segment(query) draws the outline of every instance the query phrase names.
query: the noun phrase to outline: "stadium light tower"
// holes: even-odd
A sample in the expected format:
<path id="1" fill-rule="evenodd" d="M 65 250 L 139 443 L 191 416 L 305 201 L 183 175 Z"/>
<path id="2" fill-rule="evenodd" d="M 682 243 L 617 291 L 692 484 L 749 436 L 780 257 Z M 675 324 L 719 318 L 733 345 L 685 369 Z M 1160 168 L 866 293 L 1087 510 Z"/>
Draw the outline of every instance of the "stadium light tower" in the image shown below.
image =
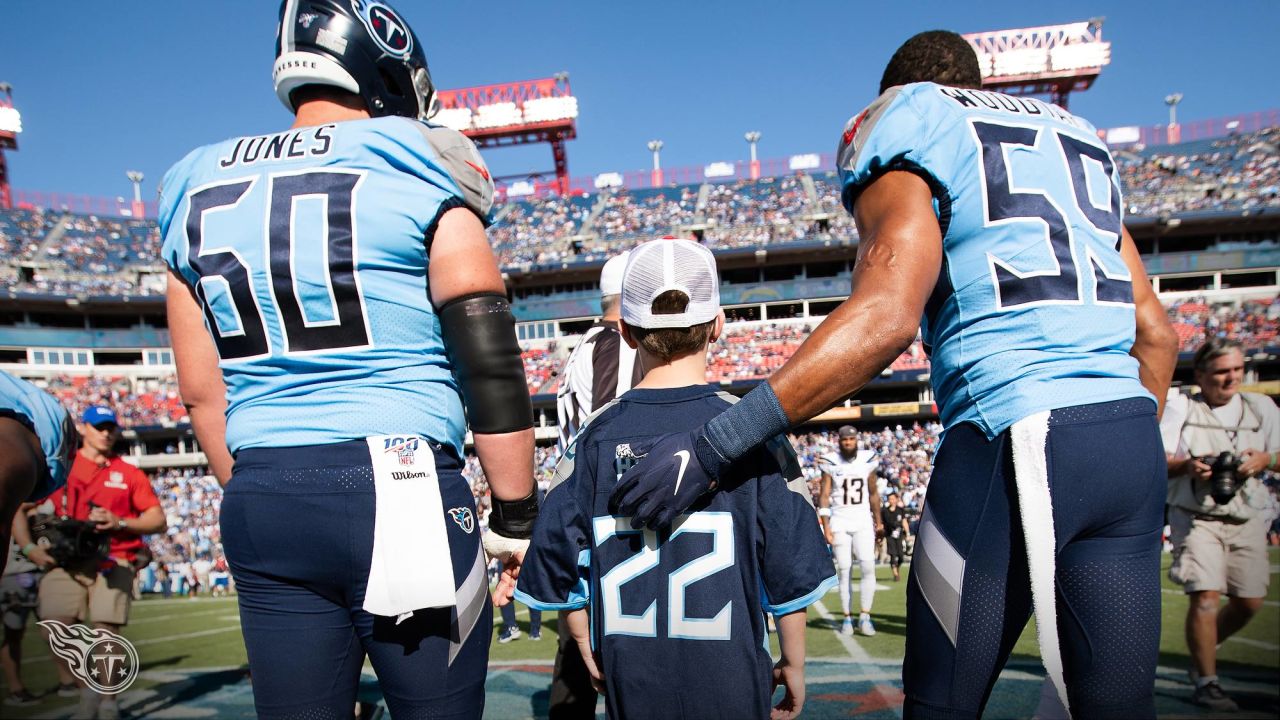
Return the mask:
<path id="1" fill-rule="evenodd" d="M 760 165 L 757 158 L 757 144 L 763 135 L 758 131 L 749 131 L 744 134 L 744 138 L 749 145 L 750 149 L 750 176 L 753 181 L 759 179 L 760 173 Z"/>
<path id="2" fill-rule="evenodd" d="M 1176 106 L 1182 101 L 1183 97 L 1182 93 L 1173 93 L 1166 96 L 1164 100 L 1165 104 L 1169 107 L 1169 121 L 1166 133 L 1166 139 L 1169 144 L 1174 144 L 1180 141 L 1180 129 L 1177 122 Z"/>
<path id="3" fill-rule="evenodd" d="M 141 217 L 145 214 L 141 194 L 141 186 L 144 176 L 142 172 L 134 170 L 130 170 L 126 172 L 127 178 L 133 183 L 134 195 L 132 210 L 133 217 Z"/>
<path id="4" fill-rule="evenodd" d="M 651 181 L 652 187 L 660 187 L 663 183 L 663 176 L 660 164 L 660 153 L 664 145 L 663 140 L 652 140 L 647 143 L 648 148 L 653 154 L 653 167 Z"/>
<path id="5" fill-rule="evenodd" d="M 0 209 L 8 209 L 12 207 L 10 190 L 8 180 L 7 167 L 4 151 L 18 149 L 17 136 L 22 130 L 21 117 L 12 104 L 12 86 L 6 82 L 0 82 Z"/>

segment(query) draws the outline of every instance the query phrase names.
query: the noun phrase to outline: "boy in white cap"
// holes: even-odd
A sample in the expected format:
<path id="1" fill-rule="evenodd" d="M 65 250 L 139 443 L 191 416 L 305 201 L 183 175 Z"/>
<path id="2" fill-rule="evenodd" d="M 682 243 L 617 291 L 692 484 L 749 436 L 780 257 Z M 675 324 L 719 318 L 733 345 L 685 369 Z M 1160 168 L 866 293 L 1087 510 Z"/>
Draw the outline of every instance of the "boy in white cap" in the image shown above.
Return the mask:
<path id="1" fill-rule="evenodd" d="M 630 518 L 613 515 L 607 501 L 617 479 L 635 460 L 630 444 L 680 428 L 693 428 L 734 400 L 705 383 L 706 351 L 724 327 L 714 258 L 706 248 L 689 240 L 659 240 L 632 249 L 622 280 L 622 337 L 636 349 L 644 380 L 591 417 L 560 462 L 522 567 L 515 597 L 533 608 L 566 611 L 562 621 L 576 641 L 596 684 L 605 693 L 609 717 L 769 717 L 772 691 L 780 683 L 787 690 L 773 717 L 794 717 L 802 708 L 805 610 L 835 584 L 830 559 L 794 453 L 785 438 L 777 437 L 756 448 L 724 478 L 721 491 L 677 519 L 668 533 L 633 529 Z M 783 658 L 775 665 L 767 650 L 765 613 L 775 614 Z M 716 682 L 693 682 L 709 673 L 717 674 Z"/>

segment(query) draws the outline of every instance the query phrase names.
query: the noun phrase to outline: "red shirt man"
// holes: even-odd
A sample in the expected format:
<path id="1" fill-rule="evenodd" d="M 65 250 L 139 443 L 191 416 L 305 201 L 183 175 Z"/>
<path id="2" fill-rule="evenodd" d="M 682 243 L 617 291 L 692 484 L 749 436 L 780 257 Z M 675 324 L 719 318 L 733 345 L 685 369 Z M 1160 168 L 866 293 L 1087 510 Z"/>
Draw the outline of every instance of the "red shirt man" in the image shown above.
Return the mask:
<path id="1" fill-rule="evenodd" d="M 111 533 L 109 555 L 113 562 L 105 565 L 90 559 L 60 567 L 47 555 L 39 557 L 46 572 L 40 582 L 38 616 L 70 624 L 91 620 L 96 627 L 116 632 L 128 622 L 134 575 L 133 562 L 143 545 L 142 535 L 164 531 L 167 520 L 144 472 L 118 458 L 113 449 L 120 431 L 115 413 L 107 407 L 92 407 L 84 412 L 79 429 L 83 440 L 64 487 L 36 506 L 36 511 L 96 522 L 98 530 Z M 62 659 L 54 657 L 60 681 L 58 692 L 62 696 L 81 694 L 81 710 L 93 717 L 99 704 L 115 706 L 114 698 L 105 699 L 89 690 L 80 691 L 81 684 Z"/>

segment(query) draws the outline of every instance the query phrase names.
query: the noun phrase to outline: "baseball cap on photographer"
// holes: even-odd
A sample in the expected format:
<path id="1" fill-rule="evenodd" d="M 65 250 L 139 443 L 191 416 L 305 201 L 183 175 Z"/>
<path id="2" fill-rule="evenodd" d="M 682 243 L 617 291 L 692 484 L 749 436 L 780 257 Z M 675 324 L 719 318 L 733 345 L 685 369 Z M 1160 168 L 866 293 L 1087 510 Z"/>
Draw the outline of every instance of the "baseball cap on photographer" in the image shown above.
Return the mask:
<path id="1" fill-rule="evenodd" d="M 117 417 L 113 410 L 104 406 L 91 406 L 84 411 L 82 418 L 83 423 L 92 426 L 108 422 L 119 425 Z"/>
<path id="2" fill-rule="evenodd" d="M 609 259 L 603 266 L 600 277 L 601 297 L 621 294 L 623 277 L 629 254 L 628 250 Z"/>
<path id="3" fill-rule="evenodd" d="M 708 249 L 694 241 L 682 239 L 661 239 L 642 244 L 630 251 L 622 281 L 622 319 L 629 325 L 643 329 L 686 328 L 713 320 L 720 311 L 719 281 L 714 257 Z M 690 299 L 683 313 L 657 314 L 652 312 L 653 303 L 662 293 L 677 289 Z"/>

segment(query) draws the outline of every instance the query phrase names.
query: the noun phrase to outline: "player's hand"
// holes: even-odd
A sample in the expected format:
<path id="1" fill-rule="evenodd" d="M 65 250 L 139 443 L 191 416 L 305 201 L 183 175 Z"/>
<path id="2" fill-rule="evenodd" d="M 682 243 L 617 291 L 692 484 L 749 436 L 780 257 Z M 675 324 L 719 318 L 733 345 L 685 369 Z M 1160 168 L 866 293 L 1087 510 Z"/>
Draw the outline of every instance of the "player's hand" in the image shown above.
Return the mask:
<path id="1" fill-rule="evenodd" d="M 497 585 L 492 594 L 493 604 L 499 608 L 511 602 L 516 586 L 520 568 L 529 544 L 529 539 L 508 538 L 491 529 L 483 535 L 482 543 L 488 556 L 498 560 L 503 566 Z"/>
<path id="2" fill-rule="evenodd" d="M 875 523 L 875 532 L 876 538 L 881 540 L 885 538 L 885 529 L 883 523 Z"/>
<path id="3" fill-rule="evenodd" d="M 721 467 L 710 471 L 701 464 L 696 449 L 702 430 L 666 436 L 631 443 L 632 452 L 641 460 L 625 473 L 615 488 L 610 500 L 611 511 L 617 516 L 632 516 L 631 528 L 665 529 L 710 489 L 718 477 Z"/>
<path id="4" fill-rule="evenodd" d="M 1251 477 L 1263 471 L 1270 464 L 1270 454 L 1254 449 L 1247 449 L 1241 455 L 1241 460 L 1236 472 L 1237 476 L 1243 479 Z"/>
<path id="5" fill-rule="evenodd" d="M 771 720 L 792 720 L 800 714 L 805 700 L 805 691 L 804 670 L 803 666 L 793 666 L 784 659 L 778 661 L 773 670 L 773 690 L 783 684 L 785 692 L 783 698 L 773 708 L 770 716 Z"/>
<path id="6" fill-rule="evenodd" d="M 823 530 L 826 541 L 828 545 L 834 545 L 834 537 L 832 532 L 828 527 L 824 527 Z"/>

